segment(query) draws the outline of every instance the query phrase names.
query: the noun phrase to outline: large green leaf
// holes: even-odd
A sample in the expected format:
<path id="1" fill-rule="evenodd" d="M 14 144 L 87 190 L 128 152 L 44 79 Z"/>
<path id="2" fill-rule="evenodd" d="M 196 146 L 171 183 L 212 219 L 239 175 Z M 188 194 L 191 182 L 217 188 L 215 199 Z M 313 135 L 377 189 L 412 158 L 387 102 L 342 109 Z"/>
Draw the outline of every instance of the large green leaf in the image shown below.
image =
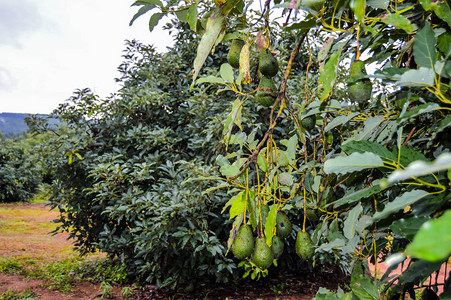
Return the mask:
<path id="1" fill-rule="evenodd" d="M 330 94 L 334 85 L 337 74 L 339 59 L 341 52 L 337 51 L 331 55 L 329 59 L 324 66 L 322 71 L 320 74 L 318 81 L 320 92 L 320 100 L 322 101 L 326 99 Z"/>
<path id="2" fill-rule="evenodd" d="M 389 14 L 382 18 L 381 17 L 381 21 L 388 25 L 392 25 L 396 28 L 401 29 L 408 33 L 410 33 L 413 31 L 414 27 L 410 21 L 405 17 L 401 15 L 395 14 Z"/>
<path id="3" fill-rule="evenodd" d="M 385 218 L 394 213 L 396 213 L 400 210 L 405 208 L 407 206 L 412 204 L 430 194 L 423 190 L 414 190 L 405 193 L 400 196 L 396 197 L 393 201 L 387 204 L 382 211 L 375 213 L 373 217 L 373 221 L 377 221 Z"/>
<path id="4" fill-rule="evenodd" d="M 442 153 L 435 161 L 431 163 L 427 163 L 421 160 L 419 161 L 415 161 L 409 164 L 408 167 L 403 170 L 398 170 L 392 173 L 388 178 L 389 182 L 395 182 L 403 180 L 409 178 L 414 177 L 418 177 L 437 172 L 445 170 L 451 169 L 451 153 Z"/>
<path id="5" fill-rule="evenodd" d="M 382 159 L 377 155 L 371 152 L 359 153 L 356 152 L 348 156 L 342 156 L 327 160 L 324 165 L 324 170 L 326 174 L 336 173 L 337 174 L 345 174 L 366 169 L 373 168 L 382 167 L 383 163 Z"/>
<path id="6" fill-rule="evenodd" d="M 430 112 L 436 110 L 440 108 L 440 105 L 439 105 L 435 103 L 426 103 L 419 105 L 419 106 L 412 109 L 405 113 L 402 117 L 398 119 L 398 122 L 404 120 L 414 117 L 418 115 Z"/>
<path id="7" fill-rule="evenodd" d="M 193 86 L 199 72 L 201 68 L 209 54 L 217 39 L 222 29 L 223 23 L 226 17 L 223 13 L 221 8 L 216 8 L 213 12 L 207 21 L 206 30 L 202 37 L 197 49 L 197 53 L 196 57 L 194 61 L 193 80 Z"/>
<path id="8" fill-rule="evenodd" d="M 334 202 L 329 204 L 330 205 L 334 205 L 337 207 L 346 204 L 351 204 L 365 198 L 367 198 L 374 194 L 376 194 L 383 190 L 377 182 L 375 181 L 373 186 L 361 189 L 358 190 L 350 193 L 345 194 L 343 197 L 338 200 Z"/>
<path id="9" fill-rule="evenodd" d="M 425 22 L 425 26 L 421 30 L 416 33 L 414 41 L 413 52 L 415 61 L 418 66 L 433 69 L 436 61 L 436 49 L 435 51 L 436 40 L 435 35 L 429 24 L 429 22 Z"/>
<path id="10" fill-rule="evenodd" d="M 357 21 L 362 23 L 363 20 L 365 16 L 365 11 L 366 1 L 364 0 L 351 0 L 350 2 L 350 6 L 354 13 Z"/>
<path id="11" fill-rule="evenodd" d="M 129 26 L 132 26 L 134 22 L 137 18 L 151 10 L 157 6 L 154 4 L 146 4 L 145 6 L 144 4 L 132 18 L 129 24 Z"/>
<path id="12" fill-rule="evenodd" d="M 450 3 L 445 0 L 439 0 L 431 3 L 431 6 L 433 10 L 438 17 L 444 21 L 451 27 L 451 10 L 449 4 Z"/>
<path id="13" fill-rule="evenodd" d="M 153 30 L 158 24 L 161 19 L 165 14 L 163 13 L 156 13 L 152 15 L 149 20 L 149 31 L 153 31 Z"/>
<path id="14" fill-rule="evenodd" d="M 351 141 L 342 145 L 341 149 L 349 155 L 355 152 L 363 153 L 364 152 L 371 152 L 387 160 L 397 160 L 396 155 L 383 146 L 377 143 L 365 140 L 360 141 Z"/>
<path id="15" fill-rule="evenodd" d="M 324 130 L 325 132 L 329 131 L 334 128 L 338 126 L 346 123 L 356 116 L 360 114 L 356 112 L 348 115 L 335 117 L 330 123 L 328 123 Z"/>
<path id="16" fill-rule="evenodd" d="M 423 225 L 415 236 L 412 242 L 406 247 L 406 254 L 418 258 L 434 262 L 444 260 L 451 255 L 451 210 L 447 210 L 442 216 L 434 220 L 429 221 L 423 224 Z"/>
<path id="17" fill-rule="evenodd" d="M 243 191 L 231 199 L 233 199 L 230 210 L 230 219 L 232 219 L 238 215 L 244 212 L 246 200 L 246 191 Z"/>
<path id="18" fill-rule="evenodd" d="M 274 234 L 274 230 L 276 225 L 276 223 L 277 205 L 273 204 L 275 205 L 272 205 L 268 214 L 266 218 L 266 222 L 264 227 L 264 231 L 266 240 L 266 242 L 270 247 L 272 243 L 272 238 Z"/>
<path id="19" fill-rule="evenodd" d="M 394 233 L 398 235 L 407 239 L 412 240 L 415 235 L 423 224 L 427 221 L 430 220 L 430 216 L 425 216 L 419 217 L 415 216 L 406 219 L 402 218 L 392 223 L 389 227 L 393 232 Z"/>
<path id="20" fill-rule="evenodd" d="M 418 69 L 413 69 L 406 71 L 401 75 L 396 75 L 392 78 L 398 79 L 397 84 L 401 86 L 418 87 L 433 86 L 435 77 L 434 70 L 431 68 L 421 67 Z"/>
<path id="21" fill-rule="evenodd" d="M 355 227 L 357 223 L 357 221 L 363 211 L 363 208 L 359 202 L 349 213 L 344 222 L 343 232 L 345 237 L 349 240 L 351 240 L 354 236 L 356 231 Z"/>

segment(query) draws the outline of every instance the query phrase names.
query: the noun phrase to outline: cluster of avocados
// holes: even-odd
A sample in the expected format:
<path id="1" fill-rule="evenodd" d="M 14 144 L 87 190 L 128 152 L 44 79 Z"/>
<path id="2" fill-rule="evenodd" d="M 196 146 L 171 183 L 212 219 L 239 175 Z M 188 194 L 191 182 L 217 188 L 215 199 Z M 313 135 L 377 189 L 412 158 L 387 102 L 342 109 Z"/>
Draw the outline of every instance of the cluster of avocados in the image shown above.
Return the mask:
<path id="1" fill-rule="evenodd" d="M 268 48 L 263 48 L 260 53 L 259 58 L 258 66 L 258 70 L 261 75 L 256 95 L 257 102 L 264 106 L 269 106 L 273 105 L 277 97 L 277 88 L 272 77 L 274 77 L 278 72 L 279 68 L 277 60 Z M 243 40 L 239 39 L 233 39 L 227 57 L 228 63 L 234 68 L 239 68 L 240 64 L 239 61 L 242 48 L 245 44 Z"/>
<path id="2" fill-rule="evenodd" d="M 284 250 L 284 244 L 283 240 L 291 234 L 293 228 L 292 224 L 287 215 L 279 211 L 276 216 L 276 235 L 273 236 L 271 248 L 267 245 L 265 236 L 260 236 L 256 238 L 254 244 L 254 238 L 251 226 L 246 225 L 242 225 L 238 230 L 232 246 L 232 252 L 237 259 L 243 260 L 250 257 L 253 263 L 263 270 L 269 268 L 272 264 L 274 259 L 278 259 L 282 254 Z M 312 259 L 314 251 L 314 248 L 309 234 L 301 231 L 297 233 L 296 244 L 296 252 L 301 259 L 306 260 Z M 262 217 L 266 218 L 267 214 L 269 210 L 267 205 L 262 205 Z"/>

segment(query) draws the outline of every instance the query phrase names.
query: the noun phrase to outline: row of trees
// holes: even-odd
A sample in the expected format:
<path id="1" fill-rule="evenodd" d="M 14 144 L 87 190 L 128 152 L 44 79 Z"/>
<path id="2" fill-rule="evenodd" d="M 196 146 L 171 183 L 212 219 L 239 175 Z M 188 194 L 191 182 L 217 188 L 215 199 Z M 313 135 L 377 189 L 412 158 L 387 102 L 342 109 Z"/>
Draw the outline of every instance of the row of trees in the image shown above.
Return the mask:
<path id="1" fill-rule="evenodd" d="M 366 1 L 362 0 L 310 1 L 265 1 L 257 12 L 252 1 L 171 1 L 145 0 L 134 3 L 141 8 L 131 22 L 148 11 L 152 13 L 149 23 L 151 30 L 164 15 L 172 15 L 178 19 L 166 27 L 175 32 L 175 46 L 163 55 L 135 41 L 128 42 L 120 69 L 122 89 L 107 99 L 101 99 L 87 89 L 79 90 L 52 114 L 61 124 L 40 151 L 54 179 L 51 205 L 61 210 L 60 230 L 68 231 L 82 253 L 99 249 L 123 260 L 132 274 L 161 286 L 183 284 L 204 276 L 225 282 L 243 272 L 255 278 L 268 274 L 268 266 L 303 268 L 310 265 L 337 265 L 352 276 L 349 293 L 338 295 L 322 290 L 317 299 L 353 298 L 378 299 L 382 294 L 415 295 L 414 289 L 450 257 L 451 247 L 446 227 L 450 220 L 450 145 L 446 133 L 450 124 L 450 9 L 446 1 Z M 259 238 L 259 248 L 271 247 L 282 231 L 279 220 L 284 214 L 293 228 L 282 242 L 285 249 L 280 257 L 262 265 L 255 254 L 233 259 L 231 253 L 240 228 L 251 228 L 251 240 Z M 393 267 L 412 257 L 416 259 L 403 274 L 394 278 L 386 274 L 378 281 L 364 273 L 368 259 L 374 263 L 394 253 L 399 253 Z M 52 126 L 42 118 L 36 118 L 29 123 L 36 132 L 49 130 Z M 304 236 L 311 250 L 304 252 L 296 239 Z"/>

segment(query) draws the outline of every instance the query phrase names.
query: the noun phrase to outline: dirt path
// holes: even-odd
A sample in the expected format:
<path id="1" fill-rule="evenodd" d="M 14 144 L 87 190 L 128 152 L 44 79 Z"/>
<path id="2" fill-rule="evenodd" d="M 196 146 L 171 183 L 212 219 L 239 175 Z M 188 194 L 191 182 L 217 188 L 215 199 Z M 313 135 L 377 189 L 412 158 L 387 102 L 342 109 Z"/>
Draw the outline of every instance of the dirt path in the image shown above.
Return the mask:
<path id="1" fill-rule="evenodd" d="M 58 212 L 50 211 L 48 207 L 41 203 L 33 203 L 35 204 L 13 205 L 0 205 L 0 259 L 4 259 L 11 258 L 15 261 L 33 261 L 37 263 L 60 260 L 76 256 L 72 249 L 72 242 L 67 239 L 69 235 L 61 233 L 54 235 L 47 234 L 57 226 L 52 221 L 58 217 Z M 74 300 L 95 299 L 101 296 L 102 289 L 100 286 L 84 281 L 77 282 L 72 292 L 65 293 L 47 288 L 48 282 L 41 280 L 27 278 L 22 275 L 0 273 L 0 299 L 3 292 L 13 292 L 17 293 L 30 292 L 34 294 L 36 298 L 44 300 Z M 114 288 L 113 292 L 117 297 L 114 299 L 121 299 L 120 294 L 120 288 Z"/>

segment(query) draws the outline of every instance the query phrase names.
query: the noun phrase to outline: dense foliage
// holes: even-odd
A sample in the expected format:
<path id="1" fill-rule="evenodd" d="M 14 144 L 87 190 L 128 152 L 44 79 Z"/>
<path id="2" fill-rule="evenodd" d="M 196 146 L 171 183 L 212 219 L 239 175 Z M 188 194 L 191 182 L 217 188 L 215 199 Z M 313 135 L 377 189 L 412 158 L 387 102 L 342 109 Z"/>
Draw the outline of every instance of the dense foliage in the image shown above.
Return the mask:
<path id="1" fill-rule="evenodd" d="M 35 193 L 37 188 L 42 183 L 42 166 L 38 163 L 39 157 L 33 148 L 37 141 L 33 138 L 27 137 L 27 135 L 23 135 L 10 138 L 4 136 L 0 136 L 0 202 L 8 202 L 29 201 Z"/>
<path id="2" fill-rule="evenodd" d="M 449 137 L 451 93 L 449 85 L 451 74 L 451 10 L 448 1 L 400 1 L 346 0 L 324 1 L 260 1 L 260 11 L 252 10 L 254 1 L 215 1 L 199 2 L 146 0 L 134 3 L 140 7 L 133 20 L 151 10 L 149 26 L 151 30 L 163 16 L 172 14 L 202 35 L 193 64 L 193 87 L 206 83 L 218 86 L 219 91 L 236 94 L 236 99 L 224 126 L 223 142 L 227 147 L 227 155 L 218 156 L 217 162 L 224 180 L 216 187 L 228 189 L 230 197 L 225 207 L 233 221 L 227 246 L 234 245 L 240 226 L 252 226 L 255 238 L 265 238 L 267 246 L 271 246 L 277 231 L 277 216 L 283 212 L 292 216 L 295 230 L 308 247 L 314 246 L 314 253 L 303 251 L 296 241 L 298 255 L 315 263 L 335 263 L 352 276 L 349 293 L 339 296 L 372 299 L 388 294 L 398 297 L 407 293 L 414 297 L 414 289 L 420 285 L 448 259 L 451 252 L 450 233 L 446 228 L 451 223 L 451 195 L 450 191 L 451 159 Z M 239 52 L 234 45 L 230 61 L 220 66 L 220 75 L 197 76 L 217 43 L 231 44 L 229 39 L 242 40 Z M 396 252 L 391 261 L 393 267 L 413 259 L 405 272 L 394 277 L 389 276 L 391 269 L 380 279 L 370 278 L 365 271 L 368 259 L 375 263 Z M 270 253 L 259 246 L 250 257 L 244 259 L 240 266 L 258 265 L 262 253 Z M 280 72 L 269 66 L 268 51 L 277 56 Z M 257 121 L 246 114 L 253 107 L 257 107 L 259 114 Z M 322 292 L 317 299 L 332 299 L 337 296 Z M 266 263 L 252 272 L 265 275 Z M 294 234 L 285 242 L 292 250 Z M 308 57 L 299 57 L 299 49 L 307 50 Z M 286 42 L 287 31 L 293 38 L 292 42 Z"/>
<path id="3" fill-rule="evenodd" d="M 129 274 L 161 286 L 192 283 L 199 277 L 207 277 L 226 282 L 231 276 L 235 267 L 233 260 L 225 256 L 226 248 L 223 242 L 227 235 L 227 219 L 220 214 L 224 196 L 219 192 L 214 198 L 202 192 L 209 187 L 207 182 L 187 180 L 203 176 L 218 176 L 217 170 L 209 165 L 216 157 L 217 146 L 230 101 L 200 88 L 189 93 L 190 72 L 195 40 L 187 30 L 177 27 L 176 45 L 166 53 L 160 55 L 153 48 L 134 41 L 127 42 L 123 63 L 119 67 L 122 77 L 118 79 L 123 87 L 108 99 L 100 99 L 88 89 L 78 90 L 49 117 L 58 119 L 61 123 L 48 143 L 43 146 L 42 153 L 54 177 L 51 205 L 60 209 L 61 214 L 59 230 L 68 231 L 82 253 L 99 250 L 122 260 L 127 266 Z M 35 130 L 48 130 L 48 125 L 41 117 L 33 121 Z M 225 57 L 225 51 L 218 48 L 215 57 L 215 65 Z"/>

